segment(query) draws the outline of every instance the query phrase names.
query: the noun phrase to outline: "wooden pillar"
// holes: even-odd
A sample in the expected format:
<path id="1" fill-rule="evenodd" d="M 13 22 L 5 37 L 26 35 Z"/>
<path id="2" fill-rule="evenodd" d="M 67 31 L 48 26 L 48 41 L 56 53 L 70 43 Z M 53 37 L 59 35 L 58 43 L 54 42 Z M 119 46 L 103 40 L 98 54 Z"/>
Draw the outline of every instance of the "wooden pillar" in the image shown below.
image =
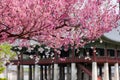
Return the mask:
<path id="1" fill-rule="evenodd" d="M 81 80 L 84 80 L 84 71 L 82 71 L 81 76 Z"/>
<path id="2" fill-rule="evenodd" d="M 20 80 L 24 80 L 24 69 L 23 65 L 20 65 Z"/>
<path id="3" fill-rule="evenodd" d="M 47 74 L 47 66 L 45 66 L 45 80 L 49 80 L 47 78 L 48 75 Z"/>
<path id="4" fill-rule="evenodd" d="M 71 79 L 70 72 L 70 65 L 68 63 L 67 68 L 67 80 L 70 80 Z"/>
<path id="5" fill-rule="evenodd" d="M 17 68 L 17 80 L 20 80 L 20 65 L 18 65 Z"/>
<path id="6" fill-rule="evenodd" d="M 117 48 L 116 46 L 115 53 L 116 63 L 114 65 L 115 68 L 114 73 L 114 80 L 119 80 L 119 68 L 118 59 L 118 55 Z M 120 7 L 120 0 L 119 2 L 119 9 Z"/>
<path id="7" fill-rule="evenodd" d="M 48 70 L 49 68 L 48 73 L 49 75 L 48 80 L 53 80 L 53 74 L 54 70 L 53 65 L 49 65 Z"/>
<path id="8" fill-rule="evenodd" d="M 52 65 L 52 72 L 51 76 L 52 76 L 51 80 L 54 80 L 54 65 Z"/>
<path id="9" fill-rule="evenodd" d="M 82 80 L 82 71 L 77 64 L 77 80 Z"/>
<path id="10" fill-rule="evenodd" d="M 32 80 L 32 65 L 29 65 L 29 80 Z"/>
<path id="11" fill-rule="evenodd" d="M 59 68 L 57 63 L 54 63 L 53 68 L 52 75 L 53 73 L 53 80 L 58 80 L 59 78 L 59 70 L 58 72 Z M 58 58 L 58 53 L 56 51 L 54 54 L 55 58 L 56 61 Z"/>
<path id="12" fill-rule="evenodd" d="M 103 80 L 109 80 L 109 71 L 108 58 L 107 45 L 105 45 L 104 54 L 106 61 L 104 64 L 104 69 Z"/>
<path id="13" fill-rule="evenodd" d="M 76 64 L 75 63 L 71 63 L 71 80 L 77 80 L 77 73 Z"/>
<path id="14" fill-rule="evenodd" d="M 104 73 L 103 80 L 109 80 L 109 69 L 107 61 L 105 64 L 104 62 Z"/>
<path id="15" fill-rule="evenodd" d="M 75 63 L 71 63 L 71 80 L 77 80 L 77 73 L 76 64 Z M 72 50 L 72 59 L 76 58 L 75 57 L 75 43 Z"/>
<path id="16" fill-rule="evenodd" d="M 92 80 L 97 80 L 97 62 L 92 62 Z"/>
<path id="17" fill-rule="evenodd" d="M 43 65 L 41 65 L 40 70 L 40 80 L 43 80 Z"/>
<path id="18" fill-rule="evenodd" d="M 99 74 L 102 78 L 102 66 L 99 66 Z"/>
<path id="19" fill-rule="evenodd" d="M 114 67 L 115 65 L 114 76 L 114 80 L 119 80 L 119 65 L 120 64 L 116 63 L 115 63 Z"/>
<path id="20" fill-rule="evenodd" d="M 71 55 L 73 60 L 75 57 L 75 43 L 72 50 L 72 54 Z"/>
<path id="21" fill-rule="evenodd" d="M 33 80 L 39 80 L 39 71 L 38 73 L 39 69 L 38 71 L 38 65 L 34 65 L 33 68 Z"/>
<path id="22" fill-rule="evenodd" d="M 59 74 L 58 71 L 58 64 L 54 64 L 54 80 L 58 80 L 59 75 L 57 74 Z"/>
<path id="23" fill-rule="evenodd" d="M 77 80 L 82 80 L 82 69 L 81 71 L 78 67 L 77 72 Z"/>
<path id="24" fill-rule="evenodd" d="M 105 45 L 104 51 L 104 55 L 107 63 L 108 54 L 107 51 L 107 45 Z"/>
<path id="25" fill-rule="evenodd" d="M 24 77 L 23 70 L 24 72 L 23 67 L 22 65 L 18 65 L 17 68 L 17 80 L 24 80 Z"/>
<path id="26" fill-rule="evenodd" d="M 93 51 L 93 56 L 92 69 L 92 80 L 97 80 L 97 68 L 96 55 L 96 48 L 94 46 Z"/>
<path id="27" fill-rule="evenodd" d="M 63 65 L 60 65 L 60 72 L 59 70 L 60 75 L 60 79 L 58 80 L 65 80 L 65 76 L 64 67 Z"/>
<path id="28" fill-rule="evenodd" d="M 17 77 L 18 75 L 17 80 L 24 80 L 24 74 L 23 73 L 24 71 L 22 63 L 23 59 L 23 54 L 19 54 L 18 57 L 19 62 L 18 63 L 18 68 L 17 66 L 18 70 Z"/>
<path id="29" fill-rule="evenodd" d="M 33 65 L 33 80 L 35 80 L 35 65 Z"/>
<path id="30" fill-rule="evenodd" d="M 112 80 L 112 76 L 111 73 L 112 75 L 111 70 L 111 66 L 109 64 L 109 80 Z"/>
<path id="31" fill-rule="evenodd" d="M 48 78 L 47 76 L 48 80 L 51 80 L 52 75 L 51 74 L 51 65 L 49 65 L 48 68 Z"/>
<path id="32" fill-rule="evenodd" d="M 96 48 L 94 46 L 93 51 L 93 59 L 95 63 L 96 61 Z"/>

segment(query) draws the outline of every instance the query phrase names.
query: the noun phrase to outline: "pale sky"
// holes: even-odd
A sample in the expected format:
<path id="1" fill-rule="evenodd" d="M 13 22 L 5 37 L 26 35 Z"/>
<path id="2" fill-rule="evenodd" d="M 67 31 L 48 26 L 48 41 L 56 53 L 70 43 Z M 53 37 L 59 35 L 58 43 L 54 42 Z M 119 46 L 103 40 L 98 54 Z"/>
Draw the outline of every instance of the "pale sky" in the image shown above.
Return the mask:
<path id="1" fill-rule="evenodd" d="M 120 42 L 120 25 L 115 29 L 114 29 L 108 33 L 105 33 L 104 36 L 114 41 Z M 116 0 L 112 0 L 114 4 L 116 4 Z M 119 9 L 120 8 L 116 9 L 119 10 Z M 119 4 L 118 5 L 119 7 Z"/>
<path id="2" fill-rule="evenodd" d="M 115 41 L 120 42 L 120 25 L 118 28 L 114 29 L 108 33 L 105 33 L 104 36 L 110 39 Z"/>

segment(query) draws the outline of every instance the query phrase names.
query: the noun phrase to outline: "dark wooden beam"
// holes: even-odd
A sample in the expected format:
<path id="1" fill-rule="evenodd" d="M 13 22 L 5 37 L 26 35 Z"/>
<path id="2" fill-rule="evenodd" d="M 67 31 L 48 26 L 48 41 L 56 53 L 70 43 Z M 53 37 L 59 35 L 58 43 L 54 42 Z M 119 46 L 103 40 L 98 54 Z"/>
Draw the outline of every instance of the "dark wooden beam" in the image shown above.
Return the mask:
<path id="1" fill-rule="evenodd" d="M 76 63 L 86 63 L 84 62 L 88 63 L 92 63 L 94 61 L 94 57 L 91 57 L 91 60 L 86 59 L 83 57 L 79 58 L 73 58 L 75 59 L 71 58 L 66 58 L 66 59 L 62 61 L 60 58 L 56 60 L 57 59 L 45 59 L 39 60 L 38 65 L 48 65 L 56 63 L 59 64 L 68 64 L 73 62 Z M 30 59 L 28 60 L 22 60 L 22 62 L 18 60 L 12 60 L 10 61 L 14 64 L 12 65 L 17 65 L 19 61 L 20 65 L 35 65 L 35 64 L 34 60 Z M 96 61 L 98 64 L 102 64 L 106 62 L 106 57 L 104 56 L 105 57 L 102 56 L 100 57 L 96 57 Z M 115 58 L 111 57 L 107 57 L 107 62 L 110 64 L 115 64 L 116 62 L 116 58 L 114 57 Z M 120 64 L 120 58 L 117 58 L 118 63 Z"/>
<path id="2" fill-rule="evenodd" d="M 29 65 L 29 80 L 32 80 L 32 65 Z"/>

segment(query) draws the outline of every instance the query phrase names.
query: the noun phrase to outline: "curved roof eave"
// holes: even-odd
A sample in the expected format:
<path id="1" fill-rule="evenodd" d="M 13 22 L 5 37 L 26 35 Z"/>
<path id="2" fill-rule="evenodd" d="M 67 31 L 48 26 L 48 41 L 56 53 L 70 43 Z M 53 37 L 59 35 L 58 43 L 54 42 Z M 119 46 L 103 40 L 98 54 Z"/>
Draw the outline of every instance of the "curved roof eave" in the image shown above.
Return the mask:
<path id="1" fill-rule="evenodd" d="M 101 38 L 103 41 L 111 44 L 120 45 L 120 41 L 116 41 L 106 37 L 106 36 L 103 35 Z"/>
<path id="2" fill-rule="evenodd" d="M 110 42 L 120 44 L 120 26 L 118 26 L 118 27 L 113 29 L 109 32 L 104 34 L 103 37 L 104 39 L 109 41 Z"/>

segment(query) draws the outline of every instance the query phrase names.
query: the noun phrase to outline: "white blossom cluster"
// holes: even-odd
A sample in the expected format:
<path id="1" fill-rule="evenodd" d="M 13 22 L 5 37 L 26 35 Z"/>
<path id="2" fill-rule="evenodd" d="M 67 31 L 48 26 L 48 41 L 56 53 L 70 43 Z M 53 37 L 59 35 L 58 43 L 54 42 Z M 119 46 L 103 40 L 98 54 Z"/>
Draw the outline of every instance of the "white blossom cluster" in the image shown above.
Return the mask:
<path id="1" fill-rule="evenodd" d="M 29 56 L 30 59 L 34 59 L 35 60 L 35 64 L 38 63 L 41 58 L 43 59 L 46 58 L 50 58 L 48 57 L 53 58 L 54 57 L 54 53 L 52 49 L 51 48 L 47 46 L 38 45 L 34 45 L 27 47 L 23 47 L 17 46 L 13 47 L 12 51 L 13 50 L 14 52 L 15 50 L 18 55 L 18 58 L 20 54 L 30 55 Z"/>

